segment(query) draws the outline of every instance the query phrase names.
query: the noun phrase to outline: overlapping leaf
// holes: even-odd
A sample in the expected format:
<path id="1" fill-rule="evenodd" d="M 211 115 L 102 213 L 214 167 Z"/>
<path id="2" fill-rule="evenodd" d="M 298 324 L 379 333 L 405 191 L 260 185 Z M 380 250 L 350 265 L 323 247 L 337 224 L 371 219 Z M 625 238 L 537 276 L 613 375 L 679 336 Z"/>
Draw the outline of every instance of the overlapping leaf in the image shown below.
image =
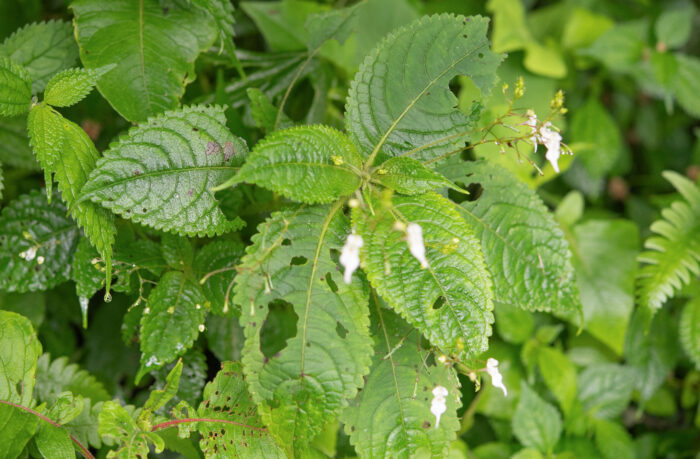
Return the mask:
<path id="1" fill-rule="evenodd" d="M 34 435 L 40 422 L 40 418 L 27 412 L 9 405 L 4 404 L 0 404 L 0 456 L 10 458 L 15 458 L 20 456 L 26 445 Z"/>
<path id="2" fill-rule="evenodd" d="M 304 207 L 277 213 L 260 226 L 241 264 L 235 287 L 235 302 L 241 306 L 241 324 L 244 328 L 246 339 L 243 355 L 244 369 L 250 390 L 264 423 L 291 455 L 306 450 L 310 441 L 349 403 L 363 383 L 362 376 L 368 372 L 372 342 L 368 335 L 367 286 L 357 276 L 350 285 L 345 284 L 337 273 L 337 265 L 331 256 L 332 251 L 340 250 L 350 229 L 337 204 L 331 208 L 326 206 Z M 266 358 L 261 349 L 261 330 L 269 312 L 269 303 L 276 300 L 291 303 L 297 316 L 296 334 L 277 355 Z"/>
<path id="3" fill-rule="evenodd" d="M 212 236 L 241 226 L 242 220 L 228 221 L 220 209 L 211 189 L 232 176 L 247 154 L 246 144 L 227 130 L 223 107 L 194 106 L 165 113 L 131 130 L 110 146 L 83 188 L 81 200 L 90 199 L 127 218 L 160 229 L 182 235 Z"/>
<path id="4" fill-rule="evenodd" d="M 555 407 L 544 400 L 523 381 L 521 385 L 521 391 L 520 400 L 512 420 L 513 433 L 523 445 L 535 448 L 544 453 L 551 453 L 561 434 L 562 428 L 561 416 Z"/>
<path id="5" fill-rule="evenodd" d="M 0 116 L 12 117 L 26 113 L 29 108 L 31 100 L 31 79 L 27 71 L 22 67 L 9 59 L 4 57 L 0 57 Z"/>
<path id="6" fill-rule="evenodd" d="M 37 361 L 42 349 L 31 323 L 28 319 L 14 312 L 0 310 L 0 400 L 10 401 L 25 406 L 30 406 L 33 396 L 34 381 L 37 365 Z"/>
<path id="7" fill-rule="evenodd" d="M 493 297 L 491 280 L 479 248 L 479 244 L 473 233 L 448 200 L 434 193 L 428 193 L 418 196 L 394 196 L 391 208 L 375 208 L 375 217 L 365 210 L 353 212 L 353 225 L 365 241 L 361 252 L 362 266 L 372 284 L 386 301 L 442 351 L 463 358 L 475 355 L 485 350 L 493 321 Z M 421 226 L 429 265 L 424 270 L 409 251 L 404 232 L 393 229 L 397 218 L 405 224 L 416 223 Z"/>
<path id="8" fill-rule="evenodd" d="M 490 51 L 486 35 L 488 19 L 479 16 L 467 17 L 444 14 L 423 18 L 389 35 L 365 59 L 355 77 L 348 95 L 346 122 L 347 130 L 363 156 L 381 152 L 382 156 L 397 156 L 418 147 L 429 145 L 412 157 L 422 160 L 433 158 L 453 150 L 470 138 L 467 134 L 458 135 L 473 128 L 473 121 L 457 109 L 457 99 L 449 89 L 449 81 L 457 75 L 468 75 L 483 93 L 487 92 L 494 82 L 496 69 L 501 58 Z"/>
<path id="9" fill-rule="evenodd" d="M 108 67 L 103 69 L 87 69 L 79 68 L 69 69 L 59 73 L 52 78 L 47 85 L 44 96 L 45 103 L 55 107 L 65 107 L 70 106 L 80 101 L 90 93 L 102 74 L 113 67 Z"/>
<path id="10" fill-rule="evenodd" d="M 244 251 L 243 244 L 232 241 L 215 241 L 201 248 L 198 252 L 193 266 L 199 278 L 202 289 L 207 298 L 211 303 L 212 312 L 220 314 L 228 313 L 233 297 L 233 283 L 236 272 L 235 267 Z"/>
<path id="11" fill-rule="evenodd" d="M 441 188 L 450 188 L 462 191 L 445 177 L 441 174 L 428 168 L 419 161 L 415 159 L 407 157 L 396 157 L 385 161 L 375 172 L 372 179 L 381 184 L 402 194 L 414 195 L 421 194 Z"/>

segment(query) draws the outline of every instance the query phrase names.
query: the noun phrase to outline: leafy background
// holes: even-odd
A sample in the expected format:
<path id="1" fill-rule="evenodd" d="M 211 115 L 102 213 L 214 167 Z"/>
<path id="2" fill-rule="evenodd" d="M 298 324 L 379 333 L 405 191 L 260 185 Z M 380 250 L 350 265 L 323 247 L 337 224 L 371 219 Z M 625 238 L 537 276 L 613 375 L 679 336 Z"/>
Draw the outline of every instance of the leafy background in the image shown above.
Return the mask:
<path id="1" fill-rule="evenodd" d="M 242 165 L 249 147 L 280 127 L 321 124 L 344 130 L 345 102 L 360 63 L 385 35 L 425 14 L 448 12 L 491 17 L 489 35 L 493 52 L 509 54 L 499 67 L 497 88 L 522 76 L 527 90 L 515 107 L 546 113 L 557 88 L 566 91 L 568 114 L 557 123 L 574 154 L 558 176 L 539 159 L 544 175 L 495 144 L 478 145 L 464 157 L 485 160 L 462 168 L 441 164 L 440 172 L 478 199 L 448 191 L 483 247 L 487 266 L 502 266 L 493 280 L 496 295 L 494 332 L 481 359 L 498 358 L 510 394 L 506 398 L 485 379 L 480 390 L 463 374 L 461 405 L 442 421 L 457 433 L 449 448 L 450 457 L 695 457 L 700 446 L 700 260 L 700 126 L 699 5 L 690 1 L 368 0 L 324 30 L 305 26 L 310 15 L 327 12 L 347 2 L 145 1 L 146 28 L 144 62 L 138 61 L 136 2 L 5 0 L 0 5 L 0 56 L 26 68 L 31 86 L 0 73 L 0 81 L 15 96 L 0 121 L 1 204 L 0 243 L 0 350 L 3 375 L 23 385 L 0 384 L 0 399 L 33 407 L 66 428 L 59 429 L 0 403 L 0 456 L 57 457 L 73 449 L 65 431 L 99 454 L 118 448 L 119 436 L 138 439 L 124 457 L 151 449 L 169 457 L 210 455 L 282 455 L 256 414 L 245 420 L 249 427 L 218 432 L 216 423 L 196 425 L 187 439 L 178 438 L 173 428 L 150 432 L 173 408 L 184 417 L 214 418 L 233 410 L 235 399 L 240 417 L 251 407 L 240 365 L 220 362 L 240 361 L 246 340 L 236 312 L 230 266 L 256 263 L 243 249 L 270 214 L 274 225 L 290 207 L 281 195 L 247 184 L 213 194 L 209 189 L 230 176 L 225 169 Z M 134 174 L 140 166 L 125 162 L 131 144 L 146 141 L 167 122 L 183 137 L 195 126 L 223 146 L 229 141 L 235 154 L 226 160 L 223 150 L 196 164 L 187 156 L 158 165 L 159 177 Z M 339 419 L 318 414 L 326 427 L 311 438 L 313 454 L 335 457 L 384 456 L 386 451 L 366 447 L 385 438 L 382 429 L 361 430 L 375 414 L 373 401 L 360 395 Z M 379 353 L 389 353 L 406 336 L 407 323 L 372 300 L 368 306 L 374 327 L 382 320 L 394 334 L 385 336 L 350 317 L 343 323 L 376 337 L 374 361 L 357 361 L 357 366 L 374 368 L 366 392 L 381 397 L 381 375 L 392 370 Z M 264 325 L 245 323 L 263 337 L 255 361 L 273 357 L 296 335 L 296 312 L 281 294 Z M 21 233 L 28 221 L 37 241 L 61 239 L 46 248 L 39 276 L 8 256 L 34 244 Z M 487 224 L 505 218 L 538 225 L 536 234 L 555 235 L 560 245 L 546 245 L 551 253 L 532 253 L 533 242 L 512 229 Z M 406 379 L 418 378 L 410 363 L 420 357 L 414 334 L 389 360 Z M 479 85 L 461 76 L 449 81 L 465 119 L 471 114 Z M 50 78 L 81 63 L 87 71 L 62 76 L 83 82 L 86 94 L 67 100 Z M 485 95 L 480 122 L 485 124 L 508 108 L 498 88 Z M 433 445 L 453 439 L 437 429 L 413 441 L 425 456 L 447 454 Z M 561 304 L 555 317 L 543 310 L 541 286 L 556 283 Z M 408 412 L 424 413 L 429 402 L 412 396 L 413 381 L 398 389 Z M 138 200 L 134 189 L 160 189 L 159 176 L 177 177 L 178 189 Z M 111 302 L 104 302 L 104 264 L 93 260 L 113 258 L 114 285 Z M 197 217 L 178 224 L 178 236 L 157 231 L 184 208 Z M 83 168 L 76 174 L 53 160 L 56 147 L 69 152 Z M 122 190 L 109 190 L 88 172 L 95 168 L 124 181 Z M 583 325 L 572 325 L 563 306 L 581 298 Z M 27 132 L 26 106 L 13 102 L 44 91 L 44 103 L 33 107 Z M 256 450 L 219 450 L 257 432 Z M 314 277 L 301 267 L 290 273 L 274 271 L 272 282 Z M 280 419 L 273 396 L 264 395 L 264 421 Z M 32 121 L 58 127 L 46 139 L 32 133 Z M 154 150 L 169 151 L 177 146 L 175 136 L 155 142 Z M 282 246 L 274 256 L 288 265 L 293 254 Z M 432 386 L 443 377 L 432 371 L 419 385 Z M 26 353 L 22 359 L 4 357 L 21 344 Z M 184 237 L 227 232 L 215 240 Z M 297 256 L 312 254 L 301 237 Z M 530 286 L 520 281 L 523 271 L 537 279 Z M 105 205 L 126 218 L 115 219 L 98 205 Z M 79 198 L 77 191 L 86 183 L 91 196 Z M 90 244 L 68 217 L 68 211 L 80 225 Z M 125 38 L 117 49 L 112 29 Z M 539 269 L 539 256 L 549 260 L 545 272 Z M 183 208 L 167 205 L 178 194 Z M 251 270 L 251 283 L 267 281 Z M 347 395 L 360 384 L 346 380 Z M 338 250 L 340 241 L 329 240 L 328 250 Z M 285 197 L 300 190 L 274 189 Z M 149 21 L 168 10 L 166 21 Z M 105 79 L 95 76 L 115 64 Z M 495 128 L 495 135 L 509 136 L 507 129 Z M 59 191 L 49 190 L 53 173 Z M 190 112 L 175 111 L 180 101 Z M 274 148 L 274 134 L 263 145 Z M 308 210 L 305 219 L 322 218 Z M 191 148 L 210 149 L 206 141 Z"/>

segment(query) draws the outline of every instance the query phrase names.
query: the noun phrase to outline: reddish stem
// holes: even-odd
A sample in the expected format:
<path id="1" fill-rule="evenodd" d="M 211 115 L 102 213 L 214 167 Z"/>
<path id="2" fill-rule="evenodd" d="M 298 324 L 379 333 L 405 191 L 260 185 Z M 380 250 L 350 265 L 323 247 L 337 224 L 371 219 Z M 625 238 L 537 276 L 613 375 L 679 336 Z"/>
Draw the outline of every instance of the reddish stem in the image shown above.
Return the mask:
<path id="1" fill-rule="evenodd" d="M 49 423 L 54 426 L 63 429 L 65 428 L 49 418 L 38 412 L 30 408 L 7 401 L 0 400 L 0 404 L 4 404 L 9 405 L 32 414 Z M 68 432 L 71 440 L 80 448 L 81 452 L 86 459 L 95 459 L 91 452 L 76 439 L 73 435 Z"/>
<path id="2" fill-rule="evenodd" d="M 152 432 L 162 429 L 171 427 L 178 424 L 196 422 L 204 422 L 221 423 L 230 424 L 250 429 L 262 431 L 267 433 L 266 429 L 260 427 L 252 426 L 234 421 L 221 419 L 209 418 L 185 418 L 183 419 L 178 419 L 172 420 L 158 424 L 154 425 L 151 429 Z"/>

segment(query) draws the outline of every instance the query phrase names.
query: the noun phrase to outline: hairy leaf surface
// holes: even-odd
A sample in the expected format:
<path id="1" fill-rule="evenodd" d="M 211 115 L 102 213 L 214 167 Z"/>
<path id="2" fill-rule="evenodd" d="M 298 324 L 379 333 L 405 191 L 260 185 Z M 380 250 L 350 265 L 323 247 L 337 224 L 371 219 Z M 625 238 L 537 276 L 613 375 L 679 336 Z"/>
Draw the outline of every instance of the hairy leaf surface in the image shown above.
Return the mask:
<path id="1" fill-rule="evenodd" d="M 59 73 L 52 78 L 47 85 L 44 96 L 44 101 L 51 106 L 60 107 L 67 107 L 75 104 L 87 96 L 92 90 L 103 72 L 109 70 L 109 68 L 101 69 L 90 69 L 77 68 L 73 69 L 69 69 Z"/>
<path id="2" fill-rule="evenodd" d="M 223 107 L 194 106 L 168 112 L 132 129 L 113 144 L 100 160 L 82 190 L 81 201 L 88 198 L 122 216 L 153 227 L 181 235 L 213 236 L 240 227 L 242 223 L 239 219 L 228 221 L 219 207 L 218 203 L 210 189 L 230 177 L 238 168 L 247 154 L 247 148 L 244 141 L 234 136 L 227 130 Z"/>
<path id="3" fill-rule="evenodd" d="M 357 275 L 350 286 L 343 282 L 331 253 L 341 248 L 350 229 L 337 204 L 332 207 L 322 206 L 304 207 L 277 213 L 260 225 L 253 241 L 241 263 L 235 287 L 235 303 L 241 305 L 241 324 L 244 328 L 246 339 L 243 354 L 243 363 L 249 387 L 264 422 L 280 443 L 287 446 L 288 455 L 306 450 L 310 441 L 341 411 L 356 394 L 369 368 L 371 347 L 368 331 L 369 322 L 367 306 L 368 288 Z M 297 333 L 278 354 L 266 358 L 261 349 L 261 329 L 269 313 L 269 304 L 276 300 L 291 303 L 298 318 L 296 326 Z"/>
<path id="4" fill-rule="evenodd" d="M 457 109 L 457 99 L 449 89 L 449 81 L 457 75 L 468 75 L 484 94 L 491 88 L 501 57 L 490 51 L 486 35 L 488 19 L 479 16 L 467 17 L 444 14 L 423 18 L 389 35 L 364 60 L 351 85 L 347 103 L 346 126 L 350 136 L 364 157 L 381 150 L 382 156 L 397 156 L 418 147 L 432 144 L 414 155 L 416 159 L 427 160 L 451 151 L 469 139 L 468 134 L 458 135 L 473 128 L 473 121 Z"/>
<path id="5" fill-rule="evenodd" d="M 441 174 L 428 168 L 419 161 L 415 159 L 406 157 L 391 158 L 378 167 L 373 176 L 374 180 L 382 185 L 394 190 L 402 194 L 412 195 L 421 194 L 441 188 L 451 188 L 459 191 L 463 191 L 449 180 Z"/>
<path id="6" fill-rule="evenodd" d="M 0 57 L 0 116 L 12 117 L 26 113 L 29 107 L 31 100 L 31 79 L 26 69 L 7 58 Z"/>
<path id="7" fill-rule="evenodd" d="M 432 192 L 417 196 L 394 196 L 391 208 L 375 208 L 375 217 L 367 211 L 354 211 L 353 224 L 365 241 L 361 251 L 362 265 L 371 283 L 389 304 L 442 351 L 463 358 L 475 355 L 485 350 L 493 321 L 493 297 L 491 280 L 479 248 L 479 244 L 473 233 L 448 200 Z M 397 217 L 405 224 L 416 223 L 421 226 L 429 266 L 422 270 L 419 262 L 409 251 L 404 232 L 393 229 Z"/>

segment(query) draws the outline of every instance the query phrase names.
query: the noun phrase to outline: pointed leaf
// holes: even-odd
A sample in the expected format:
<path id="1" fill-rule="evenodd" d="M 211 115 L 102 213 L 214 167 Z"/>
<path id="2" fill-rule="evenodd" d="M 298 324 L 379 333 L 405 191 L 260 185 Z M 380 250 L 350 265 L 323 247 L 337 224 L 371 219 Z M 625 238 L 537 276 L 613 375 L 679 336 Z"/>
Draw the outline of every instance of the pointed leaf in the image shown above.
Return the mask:
<path id="1" fill-rule="evenodd" d="M 162 407 L 170 400 L 174 397 L 178 390 L 180 378 L 181 377 L 183 366 L 181 358 L 167 376 L 165 381 L 165 385 L 163 389 L 153 390 L 150 394 L 144 405 L 142 413 L 151 412 L 155 411 Z"/>
<path id="2" fill-rule="evenodd" d="M 486 350 L 493 320 L 493 297 L 491 280 L 479 248 L 479 244 L 472 232 L 450 201 L 434 193 L 412 197 L 394 196 L 391 208 L 378 208 L 374 205 L 375 216 L 363 210 L 353 212 L 353 223 L 365 242 L 361 250 L 362 266 L 372 284 L 386 301 L 433 344 L 445 352 L 463 359 Z M 429 265 L 424 270 L 410 251 L 403 232 L 393 229 L 397 217 L 405 224 L 415 222 L 421 226 Z"/>
<path id="3" fill-rule="evenodd" d="M 597 419 L 611 419 L 620 415 L 628 405 L 638 372 L 629 367 L 609 363 L 589 365 L 578 377 L 578 384 L 579 398 L 585 411 Z"/>
<path id="4" fill-rule="evenodd" d="M 51 76 L 60 71 L 69 68 L 74 65 L 78 57 L 78 48 L 73 35 L 73 28 L 71 22 L 53 21 L 29 24 L 18 30 L 4 41 L 0 47 L 0 56 L 5 56 L 27 69 L 32 81 L 32 93 L 42 92 Z"/>
<path id="5" fill-rule="evenodd" d="M 486 34 L 489 20 L 480 16 L 466 17 L 443 14 L 423 18 L 389 35 L 365 59 L 351 84 L 347 103 L 346 126 L 350 136 L 364 157 L 381 152 L 382 156 L 397 156 L 418 147 L 437 142 L 414 155 L 416 159 L 427 160 L 456 149 L 469 139 L 468 134 L 458 135 L 473 128 L 474 121 L 457 109 L 457 99 L 449 89 L 449 82 L 458 75 L 468 75 L 484 95 L 495 82 L 496 68 L 502 58 L 490 51 Z M 437 141 L 449 137 L 444 142 Z"/>
<path id="6" fill-rule="evenodd" d="M 380 184 L 398 192 L 402 194 L 411 195 L 421 194 L 441 188 L 451 188 L 466 193 L 441 174 L 430 169 L 417 160 L 406 157 L 396 157 L 386 161 L 377 169 L 373 175 L 373 179 Z"/>
<path id="7" fill-rule="evenodd" d="M 103 76 L 98 83 L 98 88 L 103 95 L 122 116 L 131 121 L 145 121 L 148 117 L 176 107 L 185 87 L 195 76 L 194 61 L 199 54 L 209 48 L 217 38 L 217 26 L 208 10 L 193 2 L 189 9 L 180 3 L 171 3 L 169 8 L 162 8 L 157 0 L 145 0 L 137 2 L 130 0 L 111 0 L 107 9 L 100 0 L 78 0 L 71 4 L 75 19 L 76 37 L 80 47 L 81 60 L 86 68 L 93 69 L 116 63 L 115 68 Z"/>
<path id="8" fill-rule="evenodd" d="M 565 415 L 569 414 L 577 397 L 577 375 L 576 368 L 572 362 L 558 349 L 551 347 L 540 347 L 537 351 L 538 366 L 545 382 L 556 399 Z"/>
<path id="9" fill-rule="evenodd" d="M 342 45 L 349 36 L 357 29 L 358 11 L 360 3 L 352 6 L 333 10 L 326 12 L 314 13 L 308 16 L 304 27 L 308 33 L 307 47 L 312 52 L 320 47 L 327 41 L 334 38 Z"/>
<path id="10" fill-rule="evenodd" d="M 561 434 L 562 428 L 561 416 L 556 408 L 539 397 L 537 393 L 522 381 L 520 400 L 512 420 L 513 433 L 523 445 L 537 449 L 544 453 L 551 453 Z"/>
<path id="11" fill-rule="evenodd" d="M 0 400 L 10 401 L 25 406 L 30 406 L 33 399 L 33 392 L 37 362 L 38 357 L 41 353 L 41 345 L 29 320 L 23 316 L 13 312 L 0 310 Z"/>
<path id="12" fill-rule="evenodd" d="M 698 369 L 700 369 L 700 297 L 696 297 L 687 303 L 684 308 L 680 320 L 679 327 L 680 341 L 686 353 Z"/>
<path id="13" fill-rule="evenodd" d="M 44 102 L 52 106 L 59 107 L 67 107 L 76 104 L 90 93 L 102 74 L 110 70 L 114 66 L 111 66 L 100 69 L 92 69 L 76 68 L 63 71 L 57 74 L 48 82 L 44 96 Z"/>
<path id="14" fill-rule="evenodd" d="M 301 126 L 275 132 L 267 136 L 254 147 L 248 159 L 239 172 L 232 180 L 220 186 L 219 188 L 242 182 L 253 183 L 272 190 L 296 201 L 310 203 L 326 203 L 353 192 L 359 188 L 361 182 L 359 172 L 362 166 L 362 161 L 356 149 L 346 136 L 339 131 L 325 126 Z"/>
<path id="15" fill-rule="evenodd" d="M 223 107 L 193 106 L 165 113 L 131 129 L 106 151 L 82 190 L 81 201 L 88 198 L 122 216 L 153 227 L 181 235 L 213 236 L 239 227 L 243 224 L 239 219 L 228 221 L 219 207 L 218 203 L 210 189 L 230 177 L 242 162 L 248 151 L 244 141 L 232 135 L 227 129 Z"/>
<path id="16" fill-rule="evenodd" d="M 26 113 L 29 107 L 31 100 L 31 79 L 28 73 L 23 67 L 4 57 L 0 57 L 0 116 L 12 117 Z"/>
<path id="17" fill-rule="evenodd" d="M 264 423 L 290 456 L 307 450 L 309 443 L 348 403 L 356 395 L 370 364 L 371 342 L 368 334 L 367 287 L 357 276 L 350 285 L 345 284 L 337 273 L 338 266 L 331 256 L 331 252 L 341 249 L 350 230 L 348 223 L 340 211 L 340 203 L 331 208 L 325 206 L 303 207 L 275 214 L 258 228 L 258 232 L 241 263 L 235 285 L 235 303 L 241 305 L 241 324 L 244 328 L 246 339 L 243 355 L 243 363 L 249 387 Z M 261 347 L 261 330 L 269 314 L 269 304 L 275 300 L 291 303 L 297 316 L 296 336 L 287 340 L 283 349 L 273 356 L 265 357 Z"/>
<path id="18" fill-rule="evenodd" d="M 252 116 L 257 126 L 267 133 L 272 133 L 275 129 L 275 124 L 277 120 L 278 109 L 271 102 L 267 95 L 258 88 L 248 88 L 247 93 L 251 103 L 250 107 Z M 285 129 L 293 126 L 294 123 L 290 120 L 286 114 L 282 113 L 278 125 L 278 129 Z"/>

